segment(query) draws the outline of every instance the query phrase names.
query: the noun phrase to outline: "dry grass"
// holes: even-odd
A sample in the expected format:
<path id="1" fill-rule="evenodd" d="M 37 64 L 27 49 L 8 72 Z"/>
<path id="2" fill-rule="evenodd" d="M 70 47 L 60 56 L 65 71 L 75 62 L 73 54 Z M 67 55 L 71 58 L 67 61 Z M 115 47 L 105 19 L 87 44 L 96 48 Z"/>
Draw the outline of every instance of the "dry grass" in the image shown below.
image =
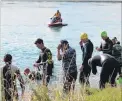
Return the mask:
<path id="1" fill-rule="evenodd" d="M 74 92 L 72 91 L 68 94 L 64 94 L 62 91 L 61 87 L 55 88 L 56 87 L 51 87 L 53 88 L 49 89 L 43 86 L 38 86 L 37 88 L 33 90 L 33 94 L 31 98 L 31 101 L 122 101 L 121 95 L 122 93 L 120 88 L 118 87 L 119 88 L 114 88 L 108 87 L 105 89 L 101 90 L 93 88 L 82 87 L 79 89 L 74 91 Z"/>

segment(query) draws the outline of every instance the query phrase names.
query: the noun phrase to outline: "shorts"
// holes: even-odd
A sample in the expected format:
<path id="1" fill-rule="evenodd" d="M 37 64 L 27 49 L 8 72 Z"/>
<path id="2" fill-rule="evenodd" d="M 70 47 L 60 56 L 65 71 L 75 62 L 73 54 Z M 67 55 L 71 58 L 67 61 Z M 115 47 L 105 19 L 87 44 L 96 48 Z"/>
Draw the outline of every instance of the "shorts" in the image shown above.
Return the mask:
<path id="1" fill-rule="evenodd" d="M 77 77 L 77 71 L 74 72 L 66 74 L 68 73 L 65 73 L 63 78 L 64 80 L 64 84 L 65 82 L 66 81 L 71 82 L 76 81 Z"/>

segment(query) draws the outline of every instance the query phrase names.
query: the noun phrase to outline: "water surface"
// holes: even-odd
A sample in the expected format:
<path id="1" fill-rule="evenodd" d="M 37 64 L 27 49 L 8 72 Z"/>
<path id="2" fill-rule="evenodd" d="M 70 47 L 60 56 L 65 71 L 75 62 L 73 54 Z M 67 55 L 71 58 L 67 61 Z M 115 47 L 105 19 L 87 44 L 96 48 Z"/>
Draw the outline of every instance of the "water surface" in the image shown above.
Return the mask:
<path id="1" fill-rule="evenodd" d="M 108 34 L 111 38 L 115 36 L 120 40 L 121 38 L 121 4 L 119 3 L 100 3 L 76 2 L 78 3 L 70 2 L 4 2 L 2 3 L 1 14 L 1 59 L 5 55 L 3 54 L 8 53 L 12 54 L 13 58 L 13 64 L 15 64 L 20 68 L 22 72 L 27 67 L 31 67 L 29 68 L 33 69 L 33 64 L 37 59 L 41 50 L 37 49 L 34 43 L 37 38 L 41 38 L 44 40 L 45 46 L 51 49 L 53 55 L 53 59 L 55 62 L 54 76 L 56 76 L 56 78 L 60 78 L 62 73 L 62 71 L 61 62 L 57 61 L 56 55 L 57 51 L 57 46 L 59 43 L 61 39 L 66 39 L 68 40 L 71 47 L 75 48 L 77 53 L 77 64 L 78 68 L 79 68 L 82 62 L 82 53 L 79 44 L 80 39 L 80 35 L 83 31 L 84 32 L 88 33 L 89 38 L 93 42 L 94 46 L 99 46 L 101 42 L 100 33 L 100 32 L 104 30 L 108 32 Z M 58 8 L 62 14 L 63 22 L 68 24 L 69 25 L 61 28 L 49 28 L 47 25 L 50 20 L 50 17 L 55 13 Z M 91 74 L 91 79 L 90 77 L 91 85 L 95 87 L 96 87 L 97 83 L 98 83 L 100 70 L 99 70 L 97 75 L 95 76 Z M 94 50 L 94 55 L 99 53 Z"/>

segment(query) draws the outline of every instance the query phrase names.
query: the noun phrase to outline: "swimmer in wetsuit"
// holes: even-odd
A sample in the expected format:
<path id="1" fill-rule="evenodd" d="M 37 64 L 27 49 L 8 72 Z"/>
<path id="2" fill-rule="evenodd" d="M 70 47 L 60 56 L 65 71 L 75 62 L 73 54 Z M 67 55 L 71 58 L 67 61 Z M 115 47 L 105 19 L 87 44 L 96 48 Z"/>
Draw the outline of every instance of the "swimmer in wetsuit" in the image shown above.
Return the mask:
<path id="1" fill-rule="evenodd" d="M 42 78 L 44 86 L 45 84 L 47 87 L 50 80 L 50 78 L 52 75 L 54 64 L 52 58 L 52 54 L 50 50 L 49 48 L 48 50 L 48 48 L 44 46 L 44 43 L 42 39 L 38 38 L 35 42 L 35 45 L 41 50 L 41 54 L 40 54 L 38 59 L 34 65 L 34 66 L 39 68 L 38 69 L 40 72 L 40 68 L 38 67 L 40 67 L 40 63 L 44 63 L 42 65 L 43 70 L 43 74 Z"/>
<path id="2" fill-rule="evenodd" d="M 89 65 L 88 66 L 88 61 L 91 57 L 93 52 L 93 46 L 94 48 L 93 44 L 88 37 L 89 36 L 85 33 L 82 33 L 80 37 L 81 38 L 80 45 L 82 52 L 82 65 L 80 69 L 80 74 L 79 79 L 80 83 L 84 85 L 86 82 L 86 85 L 90 85 L 89 81 L 89 77 L 91 72 L 91 69 Z"/>
<path id="3" fill-rule="evenodd" d="M 103 41 L 98 49 L 98 47 L 96 47 L 97 52 L 98 51 L 101 51 L 106 54 L 112 55 L 113 42 L 112 44 L 112 42 L 107 35 L 107 32 L 105 31 L 104 30 L 101 34 L 101 39 L 102 37 Z"/>
<path id="4" fill-rule="evenodd" d="M 105 88 L 105 83 L 109 82 L 110 80 L 110 83 L 112 86 L 115 85 L 115 79 L 117 75 L 117 73 L 121 74 L 119 62 L 112 56 L 108 54 L 100 54 L 102 55 L 97 55 L 89 59 L 88 63 L 91 68 L 92 68 L 92 72 L 95 76 L 97 72 L 97 70 L 96 66 L 98 66 L 102 67 L 102 69 L 100 74 L 100 78 L 99 87 L 102 88 L 100 89 Z"/>

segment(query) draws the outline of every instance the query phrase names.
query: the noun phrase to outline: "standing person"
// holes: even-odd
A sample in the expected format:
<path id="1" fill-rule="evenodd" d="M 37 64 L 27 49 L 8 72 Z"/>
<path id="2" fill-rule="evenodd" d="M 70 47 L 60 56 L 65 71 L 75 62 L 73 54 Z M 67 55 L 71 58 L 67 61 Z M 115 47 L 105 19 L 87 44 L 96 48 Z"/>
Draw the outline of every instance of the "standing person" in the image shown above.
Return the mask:
<path id="1" fill-rule="evenodd" d="M 120 67 L 120 66 L 117 60 L 112 56 L 108 54 L 100 54 L 102 55 L 97 55 L 89 59 L 89 63 L 88 61 L 90 67 L 92 68 L 92 72 L 95 76 L 97 72 L 97 70 L 96 66 L 98 66 L 102 67 L 101 71 L 100 76 L 99 88 L 101 89 L 105 88 L 105 84 L 108 82 L 112 85 L 110 86 L 115 86 L 115 79 L 117 75 L 117 73 L 121 74 Z"/>
<path id="2" fill-rule="evenodd" d="M 115 43 L 120 44 L 120 42 L 116 39 L 118 38 L 114 37 L 113 40 L 115 40 Z"/>
<path id="3" fill-rule="evenodd" d="M 67 40 L 61 40 L 61 43 L 58 45 L 57 50 L 57 54 L 58 52 L 57 56 L 58 60 L 62 60 L 62 65 L 64 73 L 64 78 L 63 76 L 64 82 L 63 81 L 64 85 L 63 88 L 64 92 L 69 92 L 71 90 L 71 86 L 72 87 L 74 91 L 75 86 L 75 82 L 77 78 L 77 73 L 76 58 L 76 52 L 74 48 L 73 50 L 73 48 L 69 46 L 69 44 Z M 61 51 L 62 53 L 62 54 L 60 53 Z"/>
<path id="4" fill-rule="evenodd" d="M 41 50 L 41 54 L 40 54 L 39 58 L 34 65 L 36 68 L 37 66 L 40 71 L 40 67 L 39 69 L 41 63 L 42 67 L 43 65 L 43 75 L 42 80 L 43 78 L 43 84 L 47 86 L 50 80 L 50 76 L 52 76 L 53 63 L 52 58 L 52 54 L 50 50 L 51 49 L 49 49 L 45 47 L 42 39 L 38 38 L 35 42 L 35 45 Z"/>
<path id="5" fill-rule="evenodd" d="M 6 54 L 4 57 L 5 66 L 2 68 L 2 79 L 3 83 L 2 81 L 3 87 L 3 91 L 2 89 L 3 93 L 4 96 L 1 97 L 6 97 L 2 99 L 6 99 L 3 101 L 13 101 L 14 96 L 17 100 L 18 98 L 18 93 L 16 83 L 16 81 L 17 77 L 20 83 L 20 85 L 22 89 L 22 96 L 24 94 L 25 86 L 24 85 L 24 81 L 21 75 L 19 68 L 13 65 L 12 64 L 12 56 L 10 54 Z"/>
<path id="6" fill-rule="evenodd" d="M 105 42 L 101 43 L 100 48 L 96 47 L 97 52 L 98 51 L 102 51 L 104 53 L 112 55 L 113 42 L 112 44 L 112 42 L 107 35 L 107 32 L 105 31 L 104 30 L 101 34 L 101 36 L 104 41 Z"/>
<path id="7" fill-rule="evenodd" d="M 113 40 L 112 38 L 113 45 L 112 52 L 112 56 L 116 57 L 115 58 L 119 63 L 122 68 L 122 47 L 118 41 L 116 41 L 115 37 Z"/>
<path id="8" fill-rule="evenodd" d="M 80 83 L 84 85 L 85 82 L 87 85 L 90 85 L 89 80 L 89 78 L 91 70 L 90 66 L 88 65 L 88 61 L 91 57 L 93 52 L 93 43 L 88 39 L 88 35 L 86 33 L 82 33 L 80 37 L 81 39 L 80 44 L 82 52 L 82 65 L 80 69 L 80 75 L 79 79 Z"/>

